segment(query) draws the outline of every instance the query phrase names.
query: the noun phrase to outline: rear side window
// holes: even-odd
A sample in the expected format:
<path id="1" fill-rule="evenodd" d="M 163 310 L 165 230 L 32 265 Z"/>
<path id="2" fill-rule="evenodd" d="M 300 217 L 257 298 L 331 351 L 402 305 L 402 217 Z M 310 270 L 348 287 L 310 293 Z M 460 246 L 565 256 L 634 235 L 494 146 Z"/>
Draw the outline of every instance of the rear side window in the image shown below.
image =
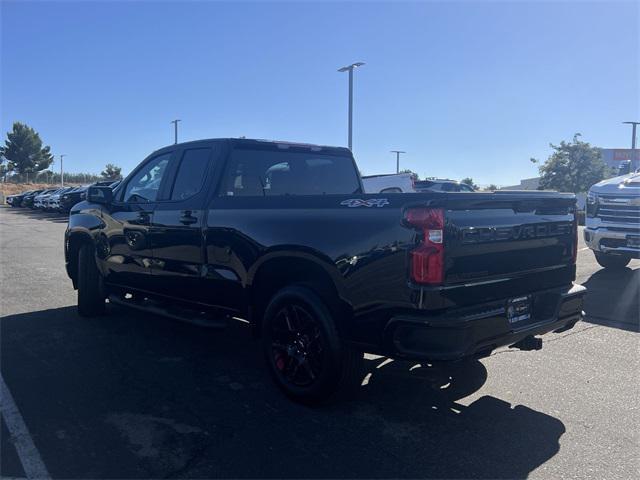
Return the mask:
<path id="1" fill-rule="evenodd" d="M 210 148 L 203 148 L 199 149 L 189 149 L 184 152 L 177 172 L 171 195 L 171 200 L 183 200 L 191 197 L 200 192 L 203 186 L 211 150 Z"/>
<path id="2" fill-rule="evenodd" d="M 296 152 L 236 149 L 232 153 L 225 172 L 222 195 L 231 196 L 264 196 L 349 194 L 361 192 L 355 165 L 350 157 L 343 156 L 320 155 L 313 152 Z"/>

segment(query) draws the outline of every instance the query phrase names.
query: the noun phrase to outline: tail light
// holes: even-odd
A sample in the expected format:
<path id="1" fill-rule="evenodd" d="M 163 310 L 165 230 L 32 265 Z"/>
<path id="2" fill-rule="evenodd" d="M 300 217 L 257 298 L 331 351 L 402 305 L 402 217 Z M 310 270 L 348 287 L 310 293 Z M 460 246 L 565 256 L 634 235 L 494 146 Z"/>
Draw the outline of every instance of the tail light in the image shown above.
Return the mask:
<path id="1" fill-rule="evenodd" d="M 411 262 L 411 279 L 417 283 L 426 284 L 442 284 L 444 277 L 444 210 L 429 208 L 413 208 L 406 211 L 404 217 L 405 222 L 411 226 L 422 231 L 423 237 L 419 246 L 410 252 Z"/>

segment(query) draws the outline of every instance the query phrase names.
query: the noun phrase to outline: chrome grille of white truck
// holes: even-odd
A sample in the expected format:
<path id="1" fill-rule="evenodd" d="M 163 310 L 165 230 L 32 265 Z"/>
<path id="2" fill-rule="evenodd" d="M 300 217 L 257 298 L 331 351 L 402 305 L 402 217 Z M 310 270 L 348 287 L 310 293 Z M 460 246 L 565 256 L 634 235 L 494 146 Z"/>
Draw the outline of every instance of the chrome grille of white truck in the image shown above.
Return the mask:
<path id="1" fill-rule="evenodd" d="M 596 215 L 604 222 L 621 223 L 640 225 L 640 197 L 636 196 L 600 195 L 598 199 L 598 207 Z"/>

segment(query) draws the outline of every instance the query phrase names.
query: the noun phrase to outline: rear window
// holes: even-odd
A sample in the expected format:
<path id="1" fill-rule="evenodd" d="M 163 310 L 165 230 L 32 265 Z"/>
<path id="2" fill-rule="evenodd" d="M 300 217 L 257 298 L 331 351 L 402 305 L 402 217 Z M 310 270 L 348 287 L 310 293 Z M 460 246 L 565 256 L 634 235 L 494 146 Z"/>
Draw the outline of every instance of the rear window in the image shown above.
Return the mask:
<path id="1" fill-rule="evenodd" d="M 201 191 L 206 173 L 209 157 L 212 150 L 208 148 L 202 149 L 189 149 L 184 152 L 178 171 L 172 191 L 171 200 L 183 200 L 191 197 Z"/>
<path id="2" fill-rule="evenodd" d="M 237 149 L 233 151 L 225 173 L 222 195 L 231 196 L 325 195 L 330 194 L 351 194 L 360 192 L 360 187 L 354 163 L 350 157 L 314 154 L 314 152 L 293 152 Z"/>

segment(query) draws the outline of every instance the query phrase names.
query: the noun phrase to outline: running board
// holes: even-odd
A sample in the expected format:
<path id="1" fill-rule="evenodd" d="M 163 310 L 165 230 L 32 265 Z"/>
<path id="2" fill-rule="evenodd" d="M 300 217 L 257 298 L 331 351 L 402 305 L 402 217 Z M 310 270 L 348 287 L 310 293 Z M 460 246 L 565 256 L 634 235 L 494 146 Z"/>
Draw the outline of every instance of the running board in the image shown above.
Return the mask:
<path id="1" fill-rule="evenodd" d="M 124 299 L 119 296 L 114 295 L 110 295 L 108 299 L 110 303 L 122 306 L 128 308 L 133 308 L 148 313 L 155 314 L 193 325 L 210 328 L 224 328 L 228 326 L 228 317 L 216 318 L 209 317 L 202 313 L 190 312 L 187 309 L 180 313 L 162 307 L 159 303 L 152 300 L 146 299 L 139 301 L 131 299 Z"/>

